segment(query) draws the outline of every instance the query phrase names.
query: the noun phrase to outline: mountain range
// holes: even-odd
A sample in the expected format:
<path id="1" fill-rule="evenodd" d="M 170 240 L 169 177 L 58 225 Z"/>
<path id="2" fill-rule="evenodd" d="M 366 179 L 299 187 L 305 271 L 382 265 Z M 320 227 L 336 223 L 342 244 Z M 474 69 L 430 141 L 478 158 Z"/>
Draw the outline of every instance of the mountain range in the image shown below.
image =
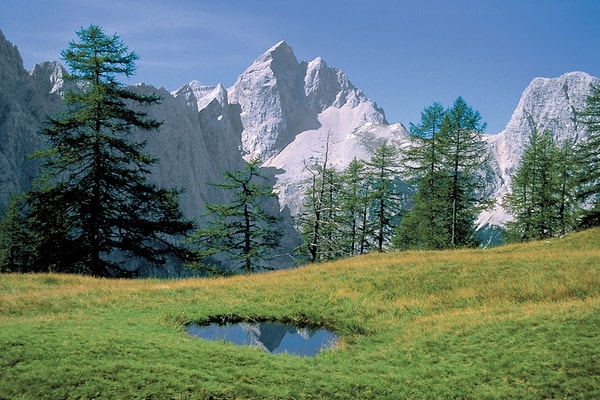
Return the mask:
<path id="1" fill-rule="evenodd" d="M 322 158 L 328 147 L 328 165 L 343 169 L 353 158 L 368 159 L 372 148 L 385 141 L 401 147 L 408 144 L 409 134 L 403 123 L 389 123 L 382 109 L 353 84 L 342 70 L 328 65 L 320 56 L 309 62 L 297 60 L 291 47 L 282 40 L 261 55 L 241 74 L 230 88 L 193 81 L 172 92 L 146 84 L 137 84 L 135 91 L 161 95 L 161 103 L 150 110 L 150 117 L 164 121 L 160 132 L 149 137 L 146 151 L 160 160 L 153 168 L 151 179 L 160 185 L 185 189 L 181 199 L 182 208 L 186 215 L 196 218 L 203 212 L 205 203 L 223 202 L 224 195 L 207 183 L 221 181 L 223 170 L 239 169 L 245 161 L 259 156 L 279 195 L 279 209 L 292 227 L 291 218 L 299 212 L 307 176 L 305 164 Z M 27 72 L 17 48 L 0 33 L 0 210 L 4 209 L 12 192 L 26 191 L 39 171 L 39 165 L 26 156 L 44 144 L 38 132 L 48 116 L 56 114 L 63 108 L 61 96 L 68 87 L 62 78 L 66 72 L 59 62 L 42 62 Z M 517 167 L 531 131 L 535 127 L 539 130 L 550 129 L 558 139 L 586 140 L 585 128 L 577 122 L 577 111 L 582 110 L 592 85 L 600 83 L 599 79 L 582 72 L 571 72 L 555 78 L 535 78 L 524 91 L 510 120 L 502 132 L 485 135 L 492 155 L 487 176 L 487 191 L 497 200 L 509 190 L 512 175 Z M 479 227 L 501 225 L 510 218 L 497 203 L 494 209 L 482 213 L 478 221 Z M 300 241 L 294 230 L 289 229 L 284 242 L 291 248 Z M 291 260 L 281 260 L 282 264 L 289 264 Z"/>

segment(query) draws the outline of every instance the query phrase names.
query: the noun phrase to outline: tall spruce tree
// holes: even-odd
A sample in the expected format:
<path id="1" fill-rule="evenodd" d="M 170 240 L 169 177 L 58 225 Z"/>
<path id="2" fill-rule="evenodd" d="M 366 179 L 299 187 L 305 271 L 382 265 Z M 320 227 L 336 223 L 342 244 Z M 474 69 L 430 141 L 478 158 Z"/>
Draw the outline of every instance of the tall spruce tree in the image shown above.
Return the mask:
<path id="1" fill-rule="evenodd" d="M 277 225 L 279 217 L 265 211 L 263 206 L 271 199 L 276 200 L 277 196 L 273 191 L 272 186 L 267 183 L 267 178 L 260 172 L 260 159 L 256 158 L 246 163 L 243 169 L 224 172 L 224 182 L 212 184 L 218 188 L 231 192 L 232 196 L 231 202 L 224 204 L 207 204 L 206 223 L 190 237 L 189 243 L 195 246 L 199 258 L 205 260 L 215 256 L 219 257 L 220 263 L 227 265 L 219 272 L 239 272 L 250 273 L 263 269 L 267 269 L 266 261 L 270 253 L 279 246 L 280 238 L 280 232 Z M 192 267 L 201 268 L 202 266 L 192 264 Z"/>
<path id="2" fill-rule="evenodd" d="M 396 230 L 392 241 L 395 248 L 400 249 L 442 249 L 450 247 L 451 241 L 451 234 L 450 225 L 452 209 L 448 200 L 452 196 L 450 175 L 445 171 L 428 172 L 416 182 L 416 193 L 411 197 L 412 207 L 403 215 L 400 226 Z"/>
<path id="3" fill-rule="evenodd" d="M 586 125 L 588 136 L 586 141 L 580 143 L 577 147 L 577 152 L 579 156 L 579 160 L 578 164 L 580 172 L 579 177 L 579 190 L 578 197 L 584 203 L 585 207 L 582 223 L 583 227 L 600 226 L 600 85 L 595 85 L 586 100 L 586 107 L 579 115 L 582 122 Z"/>
<path id="4" fill-rule="evenodd" d="M 432 105 L 424 109 L 421 115 L 421 121 L 418 125 L 410 123 L 410 136 L 412 145 L 402 151 L 402 166 L 408 178 L 413 181 L 420 179 L 429 174 L 433 174 L 441 169 L 444 154 L 439 135 L 446 112 L 441 103 L 433 103 Z"/>
<path id="5" fill-rule="evenodd" d="M 160 188 L 148 182 L 149 167 L 158 161 L 144 152 L 145 141 L 135 140 L 132 131 L 141 132 L 157 131 L 161 123 L 147 117 L 147 113 L 135 110 L 158 103 L 159 97 L 139 95 L 119 82 L 118 76 L 130 77 L 135 71 L 136 53 L 130 52 L 118 35 L 106 35 L 100 26 L 91 25 L 76 32 L 80 41 L 72 41 L 61 55 L 71 71 L 68 78 L 76 82 L 81 90 L 65 93 L 66 113 L 50 120 L 48 127 L 40 132 L 48 138 L 49 147 L 36 153 L 43 161 L 44 172 L 27 195 L 28 210 L 27 223 L 32 240 L 31 259 L 36 269 L 83 273 L 98 276 L 126 276 L 132 272 L 118 260 L 132 255 L 154 263 L 164 263 L 170 254 L 186 257 L 188 253 L 176 244 L 177 238 L 188 233 L 195 225 L 184 218 L 179 208 L 177 190 Z"/>
<path id="6" fill-rule="evenodd" d="M 557 190 L 559 201 L 557 213 L 557 233 L 563 235 L 576 229 L 582 210 L 577 198 L 578 184 L 578 176 L 579 170 L 577 161 L 579 156 L 576 151 L 576 147 L 572 139 L 567 139 L 557 146 Z"/>

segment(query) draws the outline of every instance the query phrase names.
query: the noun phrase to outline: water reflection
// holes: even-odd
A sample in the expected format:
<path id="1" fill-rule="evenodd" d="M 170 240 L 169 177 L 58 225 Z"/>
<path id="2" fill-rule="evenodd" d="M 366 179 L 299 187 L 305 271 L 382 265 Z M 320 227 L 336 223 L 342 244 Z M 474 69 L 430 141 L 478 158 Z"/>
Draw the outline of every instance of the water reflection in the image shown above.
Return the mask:
<path id="1" fill-rule="evenodd" d="M 259 347 L 272 354 L 285 353 L 302 356 L 314 356 L 322 350 L 334 346 L 338 335 L 325 329 L 318 329 L 300 328 L 290 325 L 275 323 L 263 323 L 253 324 L 249 323 L 221 324 L 212 323 L 208 325 L 189 324 L 187 328 L 187 333 L 193 336 L 208 340 L 224 340 L 239 345 L 250 345 Z"/>

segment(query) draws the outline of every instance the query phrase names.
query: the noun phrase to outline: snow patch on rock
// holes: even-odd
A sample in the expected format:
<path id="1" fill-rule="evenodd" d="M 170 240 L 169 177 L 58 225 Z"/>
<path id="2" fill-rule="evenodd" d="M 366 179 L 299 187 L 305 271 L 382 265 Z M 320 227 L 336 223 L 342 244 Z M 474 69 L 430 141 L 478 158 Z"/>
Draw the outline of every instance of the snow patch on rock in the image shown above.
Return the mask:
<path id="1" fill-rule="evenodd" d="M 378 122 L 379 118 L 371 119 L 373 110 L 369 102 L 365 102 L 356 107 L 345 105 L 339 108 L 332 106 L 324 110 L 317 118 L 321 126 L 317 129 L 304 131 L 296 136 L 293 142 L 278 154 L 265 161 L 264 166 L 274 168 L 279 171 L 275 188 L 279 195 L 281 208 L 287 207 L 293 215 L 297 215 L 301 210 L 304 191 L 310 180 L 310 173 L 306 167 L 311 167 L 318 162 L 321 166 L 327 154 L 327 165 L 341 171 L 354 159 L 367 160 L 371 157 L 372 150 L 382 143 L 386 142 L 401 147 L 405 146 L 409 140 L 408 132 L 402 124 L 385 124 Z"/>

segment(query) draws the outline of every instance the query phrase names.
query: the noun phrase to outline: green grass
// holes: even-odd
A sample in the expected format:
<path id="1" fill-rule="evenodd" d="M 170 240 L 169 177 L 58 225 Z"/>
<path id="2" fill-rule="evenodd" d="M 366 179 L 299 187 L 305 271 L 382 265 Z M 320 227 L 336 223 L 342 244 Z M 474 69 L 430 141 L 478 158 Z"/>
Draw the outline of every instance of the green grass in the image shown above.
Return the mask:
<path id="1" fill-rule="evenodd" d="M 159 280 L 113 280 L 53 274 L 0 275 L 0 399 L 218 399 L 275 398 L 293 399 L 334 398 L 507 399 L 572 398 L 589 399 L 600 398 L 600 230 L 596 229 L 552 240 L 481 250 L 376 254 L 285 271 L 217 279 Z M 342 338 L 337 348 L 310 358 L 268 354 L 254 348 L 201 340 L 186 336 L 185 324 L 227 315 L 245 318 L 268 318 L 320 324 L 338 332 Z"/>

